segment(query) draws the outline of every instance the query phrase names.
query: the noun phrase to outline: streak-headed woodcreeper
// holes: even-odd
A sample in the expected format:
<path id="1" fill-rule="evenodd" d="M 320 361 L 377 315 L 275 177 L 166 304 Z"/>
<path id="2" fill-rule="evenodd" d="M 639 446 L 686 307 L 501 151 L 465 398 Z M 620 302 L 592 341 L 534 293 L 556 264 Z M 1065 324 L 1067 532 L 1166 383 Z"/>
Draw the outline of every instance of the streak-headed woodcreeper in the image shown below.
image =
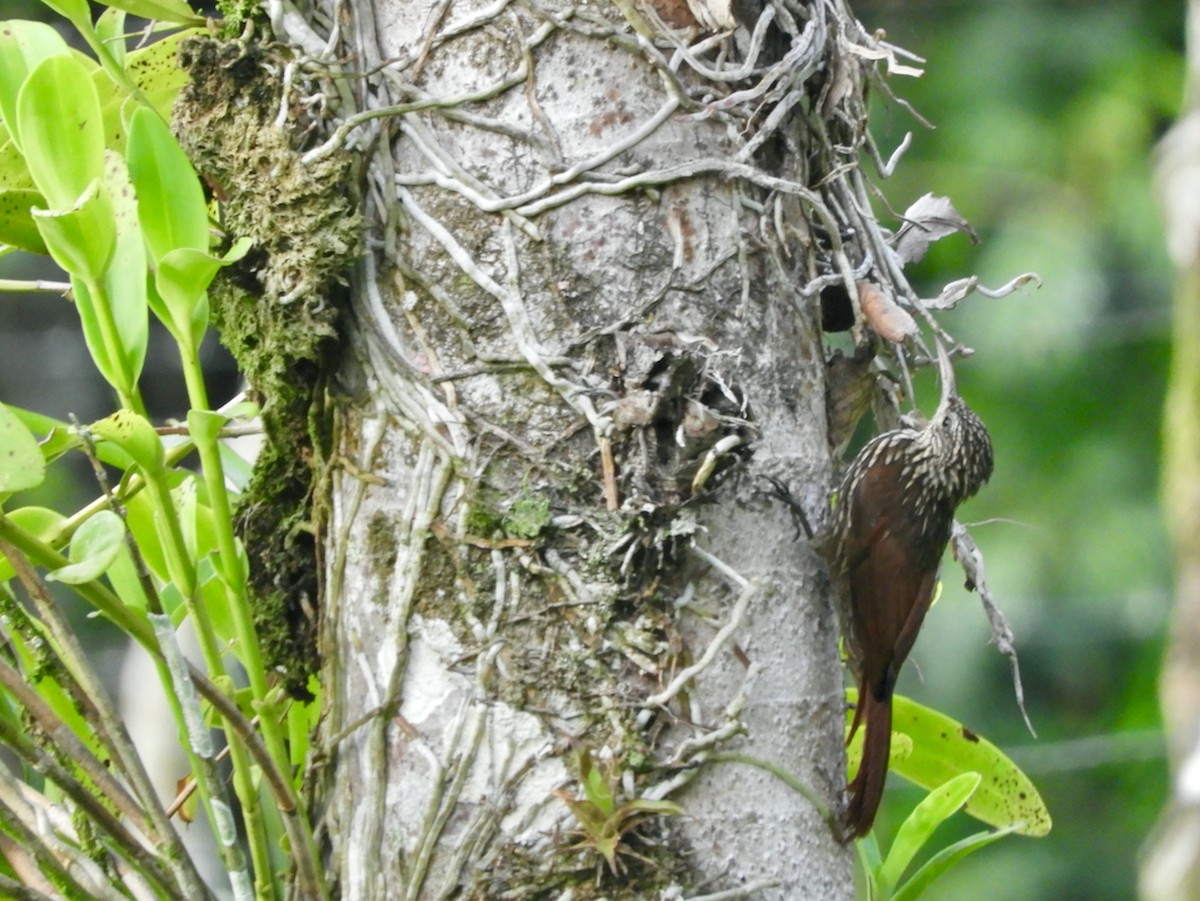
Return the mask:
<path id="1" fill-rule="evenodd" d="M 849 788 L 851 796 L 844 821 L 849 835 L 859 837 L 870 831 L 882 796 L 890 751 L 893 694 L 899 670 L 910 652 L 932 600 L 940 562 L 949 539 L 956 507 L 979 490 L 993 472 L 993 454 L 988 432 L 979 418 L 957 394 L 950 359 L 939 342 L 938 352 L 942 397 L 933 419 L 921 430 L 903 428 L 883 433 L 869 442 L 851 463 L 838 492 L 830 538 L 831 569 L 842 603 L 842 626 L 850 662 L 858 680 L 858 699 L 850 735 L 865 726 L 862 762 Z"/>

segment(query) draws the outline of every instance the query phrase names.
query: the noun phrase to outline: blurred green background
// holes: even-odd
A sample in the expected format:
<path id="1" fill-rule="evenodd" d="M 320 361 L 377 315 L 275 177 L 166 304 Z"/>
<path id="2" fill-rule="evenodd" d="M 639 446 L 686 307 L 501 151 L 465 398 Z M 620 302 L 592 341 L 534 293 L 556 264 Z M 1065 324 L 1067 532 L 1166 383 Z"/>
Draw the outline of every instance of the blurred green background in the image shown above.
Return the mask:
<path id="1" fill-rule="evenodd" d="M 1158 498 L 1161 414 L 1169 358 L 1172 282 L 1152 185 L 1153 147 L 1176 115 L 1183 92 L 1183 2 L 854 2 L 861 22 L 928 61 L 922 79 L 892 77 L 889 85 L 937 127 L 932 132 L 875 92 L 873 130 L 885 158 L 910 129 L 915 142 L 883 190 L 898 212 L 926 191 L 949 196 L 983 239 L 977 247 L 960 235 L 942 240 L 914 273 L 921 296 L 934 297 L 945 283 L 973 273 L 993 287 L 1031 269 L 1045 282 L 1003 300 L 974 296 L 941 319 L 951 333 L 978 351 L 958 366 L 960 389 L 990 427 L 998 459 L 994 480 L 960 513 L 986 556 L 989 582 L 1016 632 L 1028 707 L 1039 738 L 1026 732 L 1013 698 L 1008 663 L 988 644 L 989 630 L 977 597 L 963 591 L 959 570 L 945 566 L 946 591 L 927 621 L 899 690 L 964 722 L 1010 752 L 1040 788 L 1056 823 L 1047 839 L 1010 838 L 976 853 L 931 889 L 930 900 L 1134 899 L 1138 854 L 1169 787 L 1155 688 L 1173 591 L 1171 561 Z M 879 827 L 884 844 L 923 792 L 892 786 Z M 937 835 L 938 848 L 978 830 L 980 825 L 960 815 Z"/>
<path id="2" fill-rule="evenodd" d="M 983 239 L 977 247 L 958 235 L 938 242 L 913 275 L 923 296 L 935 296 L 946 282 L 974 273 L 992 287 L 1030 269 L 1041 274 L 1045 286 L 996 300 L 975 296 L 941 318 L 948 330 L 979 352 L 957 367 L 961 391 L 990 426 L 998 457 L 994 481 L 961 512 L 986 556 L 989 580 L 1017 635 L 1029 711 L 1040 738 L 1027 734 L 1013 698 L 1008 663 L 988 644 L 989 630 L 976 596 L 966 593 L 953 566 L 899 690 L 968 724 L 1006 749 L 1034 779 L 1050 808 L 1056 827 L 1045 840 L 1010 838 L 979 852 L 933 886 L 930 901 L 1066 901 L 1134 898 L 1138 852 L 1167 793 L 1167 773 L 1155 687 L 1171 600 L 1171 563 L 1158 500 L 1161 409 L 1168 363 L 1172 285 L 1151 183 L 1153 146 L 1177 113 L 1182 90 L 1183 2 L 1020 2 L 1016 0 L 851 0 L 862 23 L 928 60 L 924 78 L 891 78 L 891 88 L 937 126 L 932 132 L 875 92 L 873 131 L 885 157 L 910 129 L 915 143 L 883 190 L 898 212 L 926 191 L 949 196 Z M 60 323 L 48 329 L 23 306 L 0 298 L 0 356 L 11 359 L 33 347 L 56 366 L 5 372 L 5 399 L 56 414 L 102 415 L 108 394 L 99 384 L 83 392 L 69 361 L 84 360 L 71 310 L 52 298 Z M 893 779 L 878 826 L 884 844 L 923 793 Z M 960 816 L 939 831 L 938 847 L 978 830 L 979 825 Z M 0 0 L 4 17 L 31 14 L 23 0 Z M 233 375 L 214 348 L 212 362 L 233 384 Z M 177 414 L 166 397 L 155 408 Z"/>

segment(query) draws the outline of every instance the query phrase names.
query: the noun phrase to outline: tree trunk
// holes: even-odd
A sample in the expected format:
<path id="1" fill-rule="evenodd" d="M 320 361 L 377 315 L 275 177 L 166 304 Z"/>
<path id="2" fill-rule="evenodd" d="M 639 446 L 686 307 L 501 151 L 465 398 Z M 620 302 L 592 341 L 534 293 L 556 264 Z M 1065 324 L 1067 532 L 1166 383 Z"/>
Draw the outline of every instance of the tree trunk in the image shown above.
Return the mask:
<path id="1" fill-rule="evenodd" d="M 344 899 L 664 897 L 850 898 L 852 858 L 813 799 L 837 810 L 843 788 L 843 702 L 830 589 L 821 560 L 794 528 L 786 506 L 761 494 L 761 475 L 780 477 L 819 526 L 832 482 L 818 293 L 826 285 L 855 289 L 843 237 L 877 235 L 861 174 L 864 60 L 882 55 L 840 2 L 785 0 L 731 35 L 702 32 L 683 5 L 323 1 L 305 23 L 282 1 L 270 4 L 277 33 L 313 54 L 341 60 L 366 76 L 341 83 L 339 119 L 369 113 L 347 139 L 362 152 L 365 254 L 353 277 L 338 390 L 330 394 L 336 424 L 324 538 L 320 826 L 337 892 Z M 734 26 L 727 12 L 705 10 L 706 25 Z"/>

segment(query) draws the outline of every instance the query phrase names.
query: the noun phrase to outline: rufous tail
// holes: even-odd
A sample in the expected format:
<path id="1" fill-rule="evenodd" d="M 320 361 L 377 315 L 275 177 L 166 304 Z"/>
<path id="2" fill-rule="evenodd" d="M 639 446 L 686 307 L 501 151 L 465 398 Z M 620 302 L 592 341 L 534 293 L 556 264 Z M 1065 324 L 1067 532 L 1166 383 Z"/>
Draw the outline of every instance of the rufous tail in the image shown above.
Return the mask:
<path id="1" fill-rule="evenodd" d="M 863 755 L 857 774 L 849 786 L 851 797 L 846 811 L 844 824 L 849 837 L 860 838 L 870 831 L 880 804 L 888 769 L 891 735 L 892 708 L 890 691 L 882 701 L 864 685 L 858 696 L 854 727 L 864 724 Z"/>

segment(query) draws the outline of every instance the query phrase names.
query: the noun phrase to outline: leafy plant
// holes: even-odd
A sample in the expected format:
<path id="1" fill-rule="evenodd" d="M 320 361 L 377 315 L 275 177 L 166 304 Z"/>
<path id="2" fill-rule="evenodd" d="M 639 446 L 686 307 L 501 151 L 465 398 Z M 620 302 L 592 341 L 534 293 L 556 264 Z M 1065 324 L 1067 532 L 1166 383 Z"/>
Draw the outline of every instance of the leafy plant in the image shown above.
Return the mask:
<path id="1" fill-rule="evenodd" d="M 885 858 L 881 854 L 874 833 L 855 843 L 870 901 L 912 901 L 951 867 L 976 850 L 1012 833 L 1041 838 L 1050 831 L 1052 821 L 1041 797 L 1026 775 L 999 748 L 952 719 L 900 695 L 893 696 L 893 738 L 889 769 L 929 791 L 901 825 Z M 920 850 L 930 841 L 936 828 L 960 809 L 996 829 L 978 833 L 937 851 L 905 881 L 904 875 Z M 852 775 L 861 760 L 862 740 L 861 732 L 848 746 L 848 769 Z M 852 705 L 857 699 L 857 692 L 850 688 L 846 694 Z"/>
<path id="2" fill-rule="evenodd" d="M 589 750 L 583 749 L 575 755 L 584 794 L 583 798 L 578 798 L 561 791 L 554 792 L 570 808 L 581 828 L 568 833 L 579 839 L 569 847 L 573 850 L 591 850 L 604 859 L 614 877 L 622 872 L 619 854 L 641 857 L 628 846 L 627 837 L 640 825 L 653 816 L 681 814 L 682 808 L 670 801 L 639 798 L 621 800 L 620 773 L 614 763 L 597 766 Z"/>
<path id="3" fill-rule="evenodd" d="M 211 897 L 161 806 L 108 695 L 49 590 L 48 582 L 66 586 L 150 654 L 191 766 L 185 797 L 194 790 L 216 836 L 222 865 L 237 898 L 275 898 L 294 888 L 303 898 L 325 896 L 307 816 L 297 792 L 316 706 L 292 703 L 273 685 L 263 663 L 247 592 L 248 556 L 233 530 L 233 501 L 222 434 L 234 418 L 254 412 L 243 406 L 212 410 L 197 355 L 208 326 L 207 288 L 219 270 L 247 253 L 250 239 L 236 239 L 222 256 L 212 253 L 214 231 L 198 177 L 163 117 L 184 78 L 173 62 L 178 42 L 199 19 L 182 0 L 115 0 L 94 24 L 86 0 L 43 0 L 77 28 L 94 57 L 76 52 L 48 25 L 24 21 L 0 22 L 0 255 L 17 248 L 49 255 L 65 270 L 92 362 L 119 400 L 115 413 L 85 427 L 0 405 L 0 628 L 7 650 L 0 658 L 0 738 L 25 764 L 21 806 L 0 800 L 0 827 L 51 885 L 68 897 L 108 897 L 116 883 L 162 899 Z M 151 313 L 163 323 L 178 348 L 190 407 L 183 439 L 166 440 L 147 415 L 139 390 Z M 102 476 L 97 500 L 70 515 L 18 503 L 22 492 L 41 485 L 69 454 L 82 454 L 119 472 L 115 485 Z M 165 21 L 175 32 L 143 49 L 126 51 L 125 12 Z M 193 666 L 179 650 L 178 633 L 185 625 L 198 639 L 203 664 Z M 232 795 L 217 765 L 226 754 L 233 768 Z M 0 869 L 0 890 L 17 885 Z M 56 823 L 51 841 L 40 823 Z M 198 469 L 181 466 L 194 453 Z"/>

